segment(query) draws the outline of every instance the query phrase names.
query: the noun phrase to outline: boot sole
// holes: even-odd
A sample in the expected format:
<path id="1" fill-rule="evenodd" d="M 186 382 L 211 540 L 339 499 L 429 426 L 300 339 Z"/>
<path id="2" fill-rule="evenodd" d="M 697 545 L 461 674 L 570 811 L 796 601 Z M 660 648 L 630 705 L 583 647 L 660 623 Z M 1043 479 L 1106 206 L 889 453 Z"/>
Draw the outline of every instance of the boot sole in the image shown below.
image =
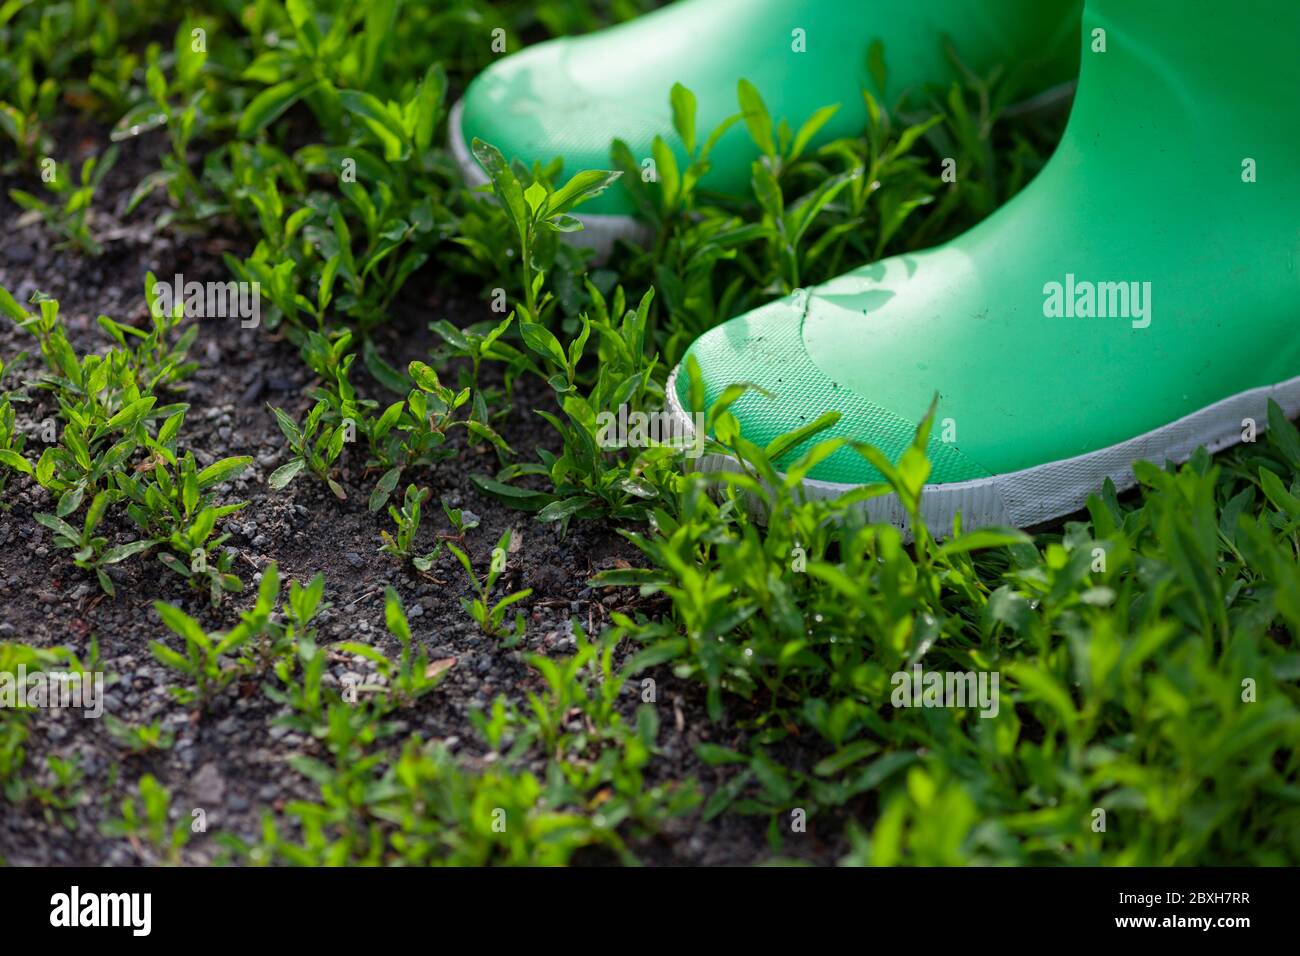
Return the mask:
<path id="1" fill-rule="evenodd" d="M 617 240 L 626 240 L 647 246 L 655 234 L 650 226 L 630 216 L 597 214 L 575 214 L 585 227 L 581 231 L 564 234 L 564 239 L 572 245 L 595 250 L 597 263 L 603 263 L 611 253 Z M 463 100 L 458 100 L 451 110 L 448 123 L 449 148 L 468 185 L 472 187 L 488 185 L 489 179 L 474 158 L 463 133 L 462 120 L 464 108 Z"/>
<path id="2" fill-rule="evenodd" d="M 1274 399 L 1290 419 L 1300 413 L 1300 376 L 1272 386 L 1264 386 L 1233 395 L 1157 429 L 1106 448 L 1014 472 L 961 482 L 924 485 L 919 508 L 930 535 L 940 539 L 950 535 L 954 516 L 960 511 L 964 530 L 990 526 L 1034 527 L 1080 511 L 1091 494 L 1099 492 L 1105 479 L 1111 479 L 1119 492 L 1135 486 L 1132 463 L 1144 459 L 1159 464 L 1185 462 L 1201 445 L 1213 454 L 1242 442 L 1243 419 L 1252 418 L 1261 432 L 1267 427 L 1267 400 Z M 892 524 L 911 540 L 910 519 L 897 497 L 891 493 L 854 506 L 872 522 Z M 670 376 L 667 387 L 667 407 L 680 434 L 694 438 L 694 422 L 681 406 L 675 385 L 680 365 Z M 801 487 L 809 499 L 833 499 L 862 486 L 806 479 Z M 698 459 L 695 468 L 700 471 L 741 470 L 733 457 L 710 453 Z"/>

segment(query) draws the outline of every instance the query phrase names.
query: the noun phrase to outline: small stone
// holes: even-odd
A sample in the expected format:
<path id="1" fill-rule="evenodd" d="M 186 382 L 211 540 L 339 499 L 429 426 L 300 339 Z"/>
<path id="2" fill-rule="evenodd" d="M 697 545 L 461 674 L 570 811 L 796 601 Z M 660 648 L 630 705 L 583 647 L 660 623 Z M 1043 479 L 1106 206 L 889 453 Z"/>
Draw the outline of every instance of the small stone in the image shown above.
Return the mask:
<path id="1" fill-rule="evenodd" d="M 364 566 L 364 562 L 361 556 L 355 552 L 347 552 L 344 557 L 348 564 L 354 568 L 360 569 Z"/>
<path id="2" fill-rule="evenodd" d="M 211 806 L 223 803 L 225 792 L 225 782 L 215 764 L 208 763 L 203 765 L 193 777 L 192 786 L 192 793 L 195 799 L 199 804 Z"/>

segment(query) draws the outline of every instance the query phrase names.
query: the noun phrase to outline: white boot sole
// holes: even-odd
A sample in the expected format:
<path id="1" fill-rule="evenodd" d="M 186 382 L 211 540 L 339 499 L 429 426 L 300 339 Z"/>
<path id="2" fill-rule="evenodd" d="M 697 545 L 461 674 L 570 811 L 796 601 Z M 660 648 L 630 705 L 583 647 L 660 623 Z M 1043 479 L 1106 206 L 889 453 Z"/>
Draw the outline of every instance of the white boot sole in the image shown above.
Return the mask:
<path id="1" fill-rule="evenodd" d="M 1000 475 L 954 483 L 926 484 L 921 497 L 920 513 L 930 534 L 938 539 L 950 536 L 954 515 L 961 513 L 963 530 L 992 526 L 1032 527 L 1078 512 L 1109 477 L 1119 492 L 1137 484 L 1131 467 L 1136 460 L 1147 460 L 1159 465 L 1184 462 L 1202 445 L 1212 454 L 1242 442 L 1243 419 L 1252 419 L 1261 433 L 1267 426 L 1267 401 L 1272 398 L 1291 419 L 1300 413 L 1300 376 L 1275 385 L 1260 387 L 1233 395 L 1143 435 L 1082 455 Z M 855 505 L 871 522 L 892 524 L 911 540 L 910 519 L 896 495 L 892 493 Z M 681 406 L 675 385 L 680 366 L 668 377 L 667 406 L 679 435 L 694 437 L 694 421 Z M 808 479 L 801 484 L 809 499 L 834 499 L 861 486 Z M 741 470 L 733 457 L 709 453 L 695 460 L 695 471 Z"/>

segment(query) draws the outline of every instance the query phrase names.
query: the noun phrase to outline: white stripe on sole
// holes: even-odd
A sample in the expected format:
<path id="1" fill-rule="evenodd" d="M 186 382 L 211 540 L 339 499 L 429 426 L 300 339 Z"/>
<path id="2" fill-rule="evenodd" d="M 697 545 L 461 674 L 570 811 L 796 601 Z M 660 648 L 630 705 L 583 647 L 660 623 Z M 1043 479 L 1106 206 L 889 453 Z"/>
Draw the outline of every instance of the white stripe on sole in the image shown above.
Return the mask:
<path id="1" fill-rule="evenodd" d="M 1261 431 L 1266 427 L 1268 399 L 1276 401 L 1290 419 L 1300 413 L 1300 376 L 1272 386 L 1264 386 L 1230 396 L 1169 424 L 1120 443 L 1081 455 L 995 476 L 959 482 L 925 485 L 921 499 L 921 514 L 931 534 L 940 539 L 950 534 L 954 516 L 960 511 L 964 530 L 994 525 L 1030 527 L 1069 515 L 1084 507 L 1090 494 L 1099 492 L 1105 479 L 1110 477 L 1119 492 L 1135 486 L 1132 462 L 1144 459 L 1159 465 L 1184 462 L 1202 445 L 1212 454 L 1241 442 L 1244 418 L 1256 420 Z M 858 504 L 870 521 L 898 526 L 910 540 L 909 518 L 895 494 L 890 494 Z M 694 435 L 693 421 L 679 403 L 675 383 L 680 366 L 671 373 L 667 387 L 667 407 L 682 435 Z M 806 479 L 801 485 L 810 499 L 834 499 L 860 485 Z M 710 454 L 697 459 L 696 468 L 702 471 L 739 470 L 738 462 L 726 455 Z"/>

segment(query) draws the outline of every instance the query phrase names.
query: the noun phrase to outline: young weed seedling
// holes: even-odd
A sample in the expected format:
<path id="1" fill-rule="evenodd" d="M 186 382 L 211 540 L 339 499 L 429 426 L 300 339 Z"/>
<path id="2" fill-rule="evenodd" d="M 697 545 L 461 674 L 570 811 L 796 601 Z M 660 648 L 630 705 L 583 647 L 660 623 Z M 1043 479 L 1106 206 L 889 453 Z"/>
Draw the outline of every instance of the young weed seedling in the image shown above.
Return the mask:
<path id="1" fill-rule="evenodd" d="M 468 555 L 454 544 L 448 543 L 448 547 L 458 559 L 464 569 L 476 596 L 462 599 L 462 605 L 472 618 L 478 623 L 484 634 L 493 637 L 508 636 L 510 647 L 523 637 L 525 626 L 523 613 L 517 613 L 513 632 L 503 627 L 505 615 L 510 606 L 531 596 L 532 588 L 513 592 L 495 603 L 491 603 L 491 595 L 500 576 L 506 569 L 507 550 L 513 533 L 513 529 L 506 529 L 493 552 L 489 570 L 485 578 L 480 580 L 474 571 Z"/>
<path id="2" fill-rule="evenodd" d="M 230 537 L 224 534 L 213 537 L 216 523 L 224 517 L 245 508 L 247 501 L 214 507 L 212 489 L 242 472 L 253 460 L 247 456 L 222 459 L 199 471 L 191 452 L 178 460 L 167 447 L 150 446 L 156 448 L 152 478 L 138 478 L 127 472 L 116 472 L 114 479 L 123 498 L 128 502 L 127 513 L 142 531 L 171 547 L 173 553 L 159 554 L 162 563 L 197 587 L 208 585 L 214 603 L 218 603 L 222 591 L 235 592 L 242 590 L 242 582 L 229 571 L 234 559 L 226 552 L 216 551 Z"/>
<path id="3" fill-rule="evenodd" d="M 153 547 L 157 542 L 149 538 L 108 548 L 108 538 L 95 534 L 109 504 L 109 494 L 101 491 L 90 503 L 80 532 L 57 515 L 39 513 L 34 516 L 39 523 L 54 532 L 56 547 L 73 550 L 73 562 L 78 568 L 94 571 L 102 590 L 111 597 L 116 595 L 115 585 L 105 569 Z"/>
<path id="4" fill-rule="evenodd" d="M 2 496 L 11 471 L 31 476 L 35 471 L 23 454 L 27 436 L 18 428 L 10 393 L 0 390 L 0 508 L 7 507 Z M 0 386 L 2 386 L 7 367 L 3 360 L 0 360 Z"/>
<path id="5" fill-rule="evenodd" d="M 447 498 L 443 498 L 441 502 L 444 513 L 455 532 L 456 539 L 463 541 L 466 532 L 479 526 L 480 520 L 478 516 L 467 509 L 452 508 Z"/>
<path id="6" fill-rule="evenodd" d="M 152 641 L 149 647 L 157 660 L 190 679 L 192 686 L 169 688 L 174 697 L 183 704 L 196 706 L 200 712 L 206 711 L 215 696 L 243 673 L 243 669 L 236 663 L 229 660 L 229 655 L 238 650 L 252 638 L 251 628 L 243 622 L 226 634 L 208 634 L 196 620 L 174 606 L 157 600 L 153 605 L 163 623 L 183 641 L 184 653 L 179 653 L 160 641 Z"/>
<path id="7" fill-rule="evenodd" d="M 342 486 L 331 475 L 331 470 L 341 454 L 347 438 L 347 428 L 345 422 L 336 425 L 322 424 L 330 403 L 322 399 L 309 411 L 301 427 L 288 415 L 280 409 L 270 406 L 294 456 L 290 461 L 276 469 L 268 479 L 268 486 L 278 490 L 284 488 L 306 468 L 324 482 L 341 501 L 348 497 Z"/>
<path id="8" fill-rule="evenodd" d="M 430 662 L 424 649 L 416 650 L 415 644 L 401 599 L 392 587 L 385 589 L 385 618 L 387 629 L 399 641 L 401 648 L 399 660 L 394 662 L 372 646 L 355 642 L 347 642 L 334 646 L 338 652 L 357 654 L 375 663 L 383 683 L 378 685 L 361 685 L 356 690 L 376 693 L 381 712 L 387 713 L 401 706 L 410 705 L 431 691 L 441 682 L 443 674 L 452 662 Z"/>
<path id="9" fill-rule="evenodd" d="M 383 542 L 380 551 L 411 562 L 420 572 L 428 572 L 441 550 L 441 541 L 433 551 L 420 555 L 415 549 L 415 541 L 421 522 L 422 503 L 429 497 L 430 491 L 412 484 L 407 487 L 401 510 L 391 504 L 388 509 L 389 515 L 397 526 L 396 538 L 385 531 L 380 531 Z"/>
<path id="10" fill-rule="evenodd" d="M 278 563 L 273 561 L 263 570 L 257 599 L 253 608 L 241 614 L 241 626 L 249 631 L 250 639 L 242 648 L 241 663 L 248 673 L 261 674 L 305 647 L 315 648 L 317 630 L 311 625 L 315 616 L 329 605 L 323 603 L 325 576 L 319 573 L 305 586 L 293 579 L 290 583 L 287 603 L 279 614 L 275 611 L 281 592 L 281 580 Z"/>
<path id="11" fill-rule="evenodd" d="M 103 252 L 102 247 L 95 239 L 87 221 L 94 195 L 105 177 L 117 160 L 118 150 L 114 145 L 101 157 L 87 157 L 81 168 L 79 185 L 74 185 L 71 169 L 62 164 L 55 164 L 45 185 L 58 201 L 53 203 L 46 202 L 27 192 L 16 188 L 9 191 L 10 198 L 21 207 L 37 212 L 50 228 L 64 237 L 66 246 L 74 246 L 89 255 L 97 257 Z"/>
<path id="12" fill-rule="evenodd" d="M 164 728 L 161 718 L 142 724 L 134 724 L 107 713 L 104 716 L 104 727 L 116 743 L 125 750 L 128 756 L 138 756 L 170 749 L 174 742 L 175 736 L 173 732 Z"/>
<path id="13" fill-rule="evenodd" d="M 519 257 L 527 320 L 541 322 L 551 299 L 549 294 L 539 300 L 544 277 L 534 261 L 534 253 L 543 229 L 556 234 L 581 230 L 581 222 L 569 213 L 575 207 L 601 193 L 621 176 L 621 172 L 589 170 L 576 174 L 560 189 L 554 190 L 543 180 L 535 180 L 525 188 L 520 181 L 518 172 L 507 163 L 499 149 L 475 137 L 471 147 L 473 154 L 488 176 L 494 193 L 513 226 L 519 245 Z"/>
<path id="14" fill-rule="evenodd" d="M 104 821 L 100 830 L 107 836 L 128 838 L 139 850 L 143 842 L 153 848 L 168 863 L 177 863 L 190 835 L 190 821 L 186 819 L 179 820 L 173 828 L 170 824 L 171 792 L 159 783 L 152 774 L 144 774 L 138 784 L 136 794 L 124 797 L 120 804 L 120 817 Z"/>
<path id="15" fill-rule="evenodd" d="M 159 389 L 181 389 L 181 383 L 199 366 L 197 362 L 185 360 L 198 332 L 198 324 L 193 324 L 179 335 L 175 334 L 186 316 L 184 302 L 176 302 L 169 311 L 157 292 L 158 283 L 153 274 L 148 272 L 145 283 L 145 295 L 151 325 L 147 331 L 116 321 L 102 314 L 96 321 L 131 358 L 130 363 L 135 370 L 138 384 L 145 393 L 152 393 Z"/>

